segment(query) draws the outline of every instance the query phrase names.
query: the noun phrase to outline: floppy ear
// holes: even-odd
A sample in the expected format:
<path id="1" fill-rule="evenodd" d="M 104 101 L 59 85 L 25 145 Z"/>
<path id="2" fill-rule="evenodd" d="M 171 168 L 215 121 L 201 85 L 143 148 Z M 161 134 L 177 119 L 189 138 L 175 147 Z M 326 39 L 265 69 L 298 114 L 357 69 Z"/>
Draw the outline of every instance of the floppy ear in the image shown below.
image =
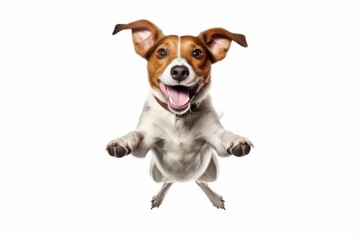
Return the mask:
<path id="1" fill-rule="evenodd" d="M 113 32 L 113 35 L 125 29 L 131 29 L 132 31 L 132 37 L 134 45 L 135 51 L 141 56 L 145 58 L 146 58 L 146 54 L 151 47 L 161 38 L 164 36 L 161 30 L 155 25 L 149 21 L 145 20 L 137 20 L 139 21 L 132 22 L 128 24 L 117 24 Z"/>
<path id="2" fill-rule="evenodd" d="M 212 28 L 200 33 L 198 37 L 205 45 L 214 57 L 214 62 L 224 59 L 230 47 L 231 43 L 231 41 L 234 41 L 240 45 L 247 48 L 247 44 L 245 36 L 241 34 L 232 33 L 222 28 Z"/>

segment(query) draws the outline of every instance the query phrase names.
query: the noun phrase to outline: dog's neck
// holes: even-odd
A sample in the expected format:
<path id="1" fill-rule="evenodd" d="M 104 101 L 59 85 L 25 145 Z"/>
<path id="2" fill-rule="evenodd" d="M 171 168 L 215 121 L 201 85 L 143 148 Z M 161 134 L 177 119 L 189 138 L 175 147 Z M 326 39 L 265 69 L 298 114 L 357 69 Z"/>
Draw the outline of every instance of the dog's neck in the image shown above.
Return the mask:
<path id="1" fill-rule="evenodd" d="M 189 110 L 185 113 L 180 115 L 178 114 L 173 113 L 170 109 L 169 109 L 167 104 L 161 101 L 155 96 L 154 97 L 155 99 L 160 106 L 167 111 L 175 115 L 176 115 L 177 118 L 180 118 L 185 116 L 189 113 L 187 112 L 194 112 L 199 109 L 199 108 L 201 104 L 201 102 L 192 103 Z"/>

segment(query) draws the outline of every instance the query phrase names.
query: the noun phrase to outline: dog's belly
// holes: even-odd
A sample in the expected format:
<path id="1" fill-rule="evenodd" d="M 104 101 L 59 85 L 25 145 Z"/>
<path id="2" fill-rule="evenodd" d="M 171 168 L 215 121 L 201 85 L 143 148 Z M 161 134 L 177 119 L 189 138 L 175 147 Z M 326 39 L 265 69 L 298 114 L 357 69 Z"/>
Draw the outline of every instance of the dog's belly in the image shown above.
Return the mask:
<path id="1" fill-rule="evenodd" d="M 185 181 L 193 180 L 199 178 L 204 172 L 209 164 L 212 154 L 212 148 L 202 139 L 196 139 L 189 142 L 183 142 L 165 141 L 160 144 L 158 144 L 152 149 L 154 154 L 150 168 L 150 172 L 153 178 L 157 182 L 162 182 Z"/>

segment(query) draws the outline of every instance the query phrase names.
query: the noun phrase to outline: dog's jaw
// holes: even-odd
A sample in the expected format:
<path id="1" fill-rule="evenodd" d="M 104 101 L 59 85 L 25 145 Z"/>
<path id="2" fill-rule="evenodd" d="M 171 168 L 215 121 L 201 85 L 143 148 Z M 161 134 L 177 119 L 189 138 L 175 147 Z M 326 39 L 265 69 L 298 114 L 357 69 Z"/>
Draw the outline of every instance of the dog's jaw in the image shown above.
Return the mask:
<path id="1" fill-rule="evenodd" d="M 165 68 L 163 72 L 159 77 L 158 81 L 160 89 L 167 102 L 168 108 L 172 110 L 175 114 L 183 114 L 184 111 L 189 109 L 190 102 L 198 90 L 201 77 L 198 77 L 193 69 L 186 60 L 181 57 L 178 52 L 177 57 Z M 175 79 L 172 75 L 172 69 L 175 67 L 185 68 L 187 70 L 186 77 L 180 81 Z M 177 51 L 180 52 L 180 50 Z"/>
<path id="2" fill-rule="evenodd" d="M 160 88 L 150 88 L 153 95 L 157 100 L 157 101 L 163 103 L 159 105 L 166 106 L 167 110 L 179 116 L 185 114 L 191 110 L 193 106 L 199 106 L 203 100 L 208 96 L 209 86 L 203 89 L 202 85 L 196 84 L 192 87 L 186 87 L 189 89 L 184 89 L 188 95 L 188 99 L 185 101 L 184 99 L 184 104 L 174 104 L 172 98 L 168 92 L 174 89 L 169 90 L 169 88 L 177 88 L 176 86 L 167 86 L 160 82 L 159 83 Z M 187 88 L 179 86 L 179 88 Z"/>
<path id="3" fill-rule="evenodd" d="M 195 84 L 191 86 L 176 85 L 170 86 L 172 85 L 166 85 L 160 81 L 159 83 L 160 87 L 160 89 L 167 100 L 170 107 L 175 110 L 178 111 L 182 111 L 182 110 L 187 108 L 190 102 L 196 93 L 198 89 L 199 86 L 196 82 Z"/>

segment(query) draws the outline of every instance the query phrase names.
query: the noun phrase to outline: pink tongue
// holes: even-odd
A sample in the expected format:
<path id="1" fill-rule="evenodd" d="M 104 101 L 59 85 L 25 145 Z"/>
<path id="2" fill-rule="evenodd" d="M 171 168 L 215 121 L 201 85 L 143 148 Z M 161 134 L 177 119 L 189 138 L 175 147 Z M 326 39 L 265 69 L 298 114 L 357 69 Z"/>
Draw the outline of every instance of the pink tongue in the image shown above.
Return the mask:
<path id="1" fill-rule="evenodd" d="M 168 86 L 169 98 L 170 106 L 177 109 L 186 107 L 190 100 L 189 95 L 189 90 L 188 88 L 178 89 L 180 88 L 175 88 Z"/>

